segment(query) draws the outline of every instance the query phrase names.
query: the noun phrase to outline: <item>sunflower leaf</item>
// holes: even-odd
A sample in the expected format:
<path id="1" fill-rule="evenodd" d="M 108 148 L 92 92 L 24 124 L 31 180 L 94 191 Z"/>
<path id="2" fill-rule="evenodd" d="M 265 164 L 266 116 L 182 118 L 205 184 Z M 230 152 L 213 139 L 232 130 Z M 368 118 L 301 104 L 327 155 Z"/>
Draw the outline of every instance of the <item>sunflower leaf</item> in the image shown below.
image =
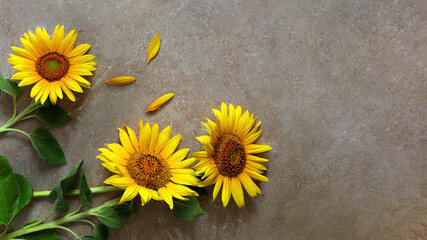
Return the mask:
<path id="1" fill-rule="evenodd" d="M 160 45 L 160 37 L 159 33 L 157 33 L 152 40 L 149 45 L 147 52 L 147 63 L 148 65 L 149 61 L 157 55 Z"/>
<path id="2" fill-rule="evenodd" d="M 44 230 L 27 234 L 20 237 L 19 239 L 32 240 L 61 240 L 54 229 L 47 229 L 45 230 Z"/>
<path id="3" fill-rule="evenodd" d="M 64 197 L 64 194 L 75 180 L 78 175 L 83 164 L 83 161 L 81 161 L 77 168 L 73 169 L 58 185 L 56 185 L 50 193 L 49 198 L 55 201 L 54 210 L 58 214 L 62 215 L 68 212 L 69 208 L 69 205 L 67 201 Z"/>
<path id="4" fill-rule="evenodd" d="M 117 205 L 113 207 L 116 212 L 121 216 L 125 217 L 129 217 L 133 212 L 134 214 L 135 209 L 133 205 L 133 200 L 126 202 L 119 205 Z"/>
<path id="5" fill-rule="evenodd" d="M 65 156 L 59 144 L 49 131 L 45 129 L 38 128 L 29 135 L 31 142 L 35 149 L 43 159 L 47 160 L 49 164 L 59 164 L 66 163 Z"/>
<path id="6" fill-rule="evenodd" d="M 15 173 L 15 175 L 14 173 L 16 181 L 19 191 L 19 199 L 16 211 L 15 215 L 17 213 L 31 201 L 33 190 L 31 185 L 25 177 L 19 174 Z"/>
<path id="7" fill-rule="evenodd" d="M 48 126 L 59 126 L 68 123 L 71 119 L 67 113 L 60 107 L 60 106 L 51 104 L 46 107 L 41 108 L 36 111 L 34 115 L 34 116 Z"/>
<path id="8" fill-rule="evenodd" d="M 8 225 L 15 215 L 16 215 L 19 203 L 20 193 L 18 185 L 16 181 L 15 175 L 12 170 L 8 162 L 4 157 L 0 156 L 0 225 L 4 224 Z"/>
<path id="9" fill-rule="evenodd" d="M 108 238 L 109 232 L 108 227 L 103 224 L 98 224 L 95 226 L 94 233 L 94 239 L 97 240 L 107 240 Z"/>
<path id="10" fill-rule="evenodd" d="M 16 98 L 20 95 L 21 91 L 21 89 L 16 82 L 12 81 L 13 80 L 5 79 L 0 73 L 0 90 L 4 91 L 6 93 L 16 100 Z"/>
<path id="11" fill-rule="evenodd" d="M 124 226 L 123 222 L 119 215 L 117 211 L 110 207 L 106 207 L 102 209 L 95 215 L 102 223 L 111 228 L 119 228 Z"/>
<path id="12" fill-rule="evenodd" d="M 82 170 L 80 177 L 80 193 L 79 191 L 81 205 L 84 206 L 90 206 L 91 204 L 92 197 L 92 193 L 89 186 L 88 186 L 86 178 Z"/>
<path id="13" fill-rule="evenodd" d="M 173 214 L 175 218 L 180 220 L 191 221 L 195 219 L 199 216 L 206 213 L 200 206 L 198 201 L 196 197 L 192 196 L 188 197 L 185 197 L 189 199 L 188 201 L 185 201 L 173 198 L 174 203 Z"/>

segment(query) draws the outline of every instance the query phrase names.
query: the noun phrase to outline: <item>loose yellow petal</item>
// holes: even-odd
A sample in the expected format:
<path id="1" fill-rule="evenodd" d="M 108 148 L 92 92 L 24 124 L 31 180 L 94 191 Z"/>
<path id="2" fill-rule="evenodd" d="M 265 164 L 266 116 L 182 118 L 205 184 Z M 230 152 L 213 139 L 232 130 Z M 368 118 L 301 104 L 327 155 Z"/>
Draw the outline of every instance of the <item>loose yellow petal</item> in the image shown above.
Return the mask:
<path id="1" fill-rule="evenodd" d="M 136 79 L 136 78 L 128 76 L 124 76 L 120 77 L 117 77 L 110 80 L 106 81 L 107 84 L 114 85 L 124 85 L 129 84 L 137 80 Z"/>
<path id="2" fill-rule="evenodd" d="M 159 34 L 160 33 L 156 34 L 150 43 L 148 48 L 147 55 L 147 63 L 148 65 L 149 61 L 157 55 L 160 45 L 160 36 Z"/>
<path id="3" fill-rule="evenodd" d="M 162 96 L 155 101 L 148 107 L 147 112 L 153 111 L 158 109 L 160 107 L 166 102 L 172 98 L 175 94 L 173 93 L 169 93 Z"/>

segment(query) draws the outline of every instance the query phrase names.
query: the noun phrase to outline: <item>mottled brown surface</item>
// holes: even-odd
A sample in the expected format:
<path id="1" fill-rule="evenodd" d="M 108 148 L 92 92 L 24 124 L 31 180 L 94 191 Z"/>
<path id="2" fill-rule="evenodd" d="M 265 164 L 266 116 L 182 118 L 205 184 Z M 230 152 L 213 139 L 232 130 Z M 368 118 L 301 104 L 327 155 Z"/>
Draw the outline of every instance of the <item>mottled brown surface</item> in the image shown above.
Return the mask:
<path id="1" fill-rule="evenodd" d="M 204 117 L 214 118 L 210 108 L 219 108 L 222 101 L 239 105 L 257 115 L 264 133 L 258 143 L 271 145 L 274 149 L 263 157 L 271 158 L 266 175 L 271 182 L 259 184 L 264 195 L 253 198 L 245 195 L 246 207 L 239 210 L 233 201 L 225 210 L 219 200 L 211 204 L 211 195 L 200 197 L 201 206 L 209 213 L 193 222 L 176 221 L 165 203 L 153 202 L 144 207 L 137 207 L 137 213 L 126 221 L 126 228 L 110 230 L 112 239 L 425 239 L 427 219 L 427 193 L 426 164 L 427 135 L 426 120 L 427 94 L 427 4 L 424 0 L 410 1 L 317 0 L 307 1 L 153 1 L 0 1 L 0 72 L 10 77 L 14 72 L 6 61 L 11 45 L 20 46 L 19 37 L 38 26 L 45 27 L 51 34 L 56 24 L 64 24 L 67 32 L 75 28 L 79 33 L 78 43 L 92 44 L 91 54 L 97 55 L 98 69 L 91 79 L 92 88 L 78 95 L 75 104 L 65 99 L 59 103 L 74 118 L 68 125 L 50 129 L 58 139 L 68 159 L 68 165 L 51 167 L 38 157 L 27 139 L 16 133 L 0 134 L 0 154 L 9 159 L 13 169 L 27 177 L 36 190 L 50 189 L 82 159 L 86 159 L 85 169 L 90 185 L 98 186 L 110 175 L 95 157 L 103 143 L 118 142 L 117 128 L 126 124 L 136 129 L 139 119 L 158 122 L 161 128 L 173 124 L 173 134 L 182 134 L 181 148 L 190 147 L 192 153 L 202 148 L 194 138 L 207 132 L 200 123 Z M 49 200 L 37 200 L 21 212 L 14 226 L 46 215 L 50 209 Z M 169 91 L 177 94 L 171 101 L 152 115 L 144 111 L 153 100 Z M 146 51 L 150 40 L 158 31 L 162 39 L 159 55 L 146 65 Z M 10 97 L 0 93 L 0 122 L 5 122 L 12 113 Z M 104 81 L 121 75 L 132 75 L 138 79 L 129 86 L 107 86 Z M 29 132 L 42 125 L 34 119 L 16 125 Z M 29 101 L 29 88 L 25 88 L 18 102 L 21 110 Z M 89 226 L 74 225 L 79 234 L 90 233 Z M 113 196 L 97 196 L 94 205 Z M 64 239 L 73 239 L 70 235 L 63 233 Z"/>

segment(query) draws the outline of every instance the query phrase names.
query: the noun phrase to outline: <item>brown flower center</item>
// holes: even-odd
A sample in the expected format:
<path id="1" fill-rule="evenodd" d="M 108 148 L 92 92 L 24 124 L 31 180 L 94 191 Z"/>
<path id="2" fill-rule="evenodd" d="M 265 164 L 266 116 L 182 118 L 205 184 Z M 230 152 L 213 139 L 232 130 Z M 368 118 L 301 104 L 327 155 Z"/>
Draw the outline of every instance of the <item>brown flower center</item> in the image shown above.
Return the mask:
<path id="1" fill-rule="evenodd" d="M 38 59 L 35 66 L 36 70 L 37 73 L 45 79 L 50 82 L 58 81 L 66 75 L 69 69 L 70 65 L 68 58 L 56 52 L 49 52 Z"/>
<path id="2" fill-rule="evenodd" d="M 139 185 L 147 188 L 154 189 L 158 189 L 165 186 L 170 180 L 171 176 L 169 168 L 166 164 L 164 160 L 154 155 L 138 151 L 130 155 L 129 160 L 127 164 L 127 169 L 130 175 L 135 181 Z"/>
<path id="3" fill-rule="evenodd" d="M 218 141 L 215 147 L 213 158 L 216 165 L 220 174 L 224 176 L 234 177 L 240 174 L 244 170 L 246 162 L 246 153 L 244 148 L 241 142 L 240 138 L 233 134 L 229 133 L 225 133 Z"/>

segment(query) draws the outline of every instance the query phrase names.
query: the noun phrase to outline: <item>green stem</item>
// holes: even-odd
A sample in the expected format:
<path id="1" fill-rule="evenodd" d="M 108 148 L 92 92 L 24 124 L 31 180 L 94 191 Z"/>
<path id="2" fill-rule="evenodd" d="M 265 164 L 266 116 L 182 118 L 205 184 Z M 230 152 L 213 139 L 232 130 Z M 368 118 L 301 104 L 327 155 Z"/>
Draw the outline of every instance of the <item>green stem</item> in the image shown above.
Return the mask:
<path id="1" fill-rule="evenodd" d="M 94 223 L 89 220 L 85 219 L 81 219 L 77 221 L 82 222 L 83 222 L 88 224 L 92 226 L 93 229 L 95 229 L 95 227 L 96 227 Z"/>
<path id="2" fill-rule="evenodd" d="M 68 228 L 63 226 L 58 225 L 54 228 L 62 229 L 65 230 L 69 232 L 78 239 L 80 239 L 80 238 L 75 232 Z"/>
<path id="3" fill-rule="evenodd" d="M 16 104 L 16 98 L 14 97 L 11 98 L 13 99 L 14 111 L 11 119 L 13 119 L 16 115 L 16 109 L 17 111 Z"/>
<path id="4" fill-rule="evenodd" d="M 29 136 L 29 134 L 21 130 L 13 128 L 0 128 L 0 133 L 2 132 L 9 131 L 13 131 L 21 133 L 27 136 L 28 138 Z"/>
<path id="5" fill-rule="evenodd" d="M 51 216 L 54 212 L 55 211 L 51 211 L 47 216 L 42 219 L 35 222 L 31 224 L 24 226 L 23 229 L 26 229 L 31 228 L 42 223 Z"/>
<path id="6" fill-rule="evenodd" d="M 0 132 L 5 132 L 1 130 L 7 129 L 24 118 L 27 115 L 31 113 L 40 107 L 37 102 L 32 101 L 21 113 L 16 116 L 16 104 L 14 99 L 14 113 L 11 119 L 8 120 L 4 125 L 0 127 Z"/>
<path id="7" fill-rule="evenodd" d="M 115 206 L 119 203 L 120 199 L 121 198 L 116 198 L 101 205 L 95 208 L 90 209 L 84 212 L 72 215 L 67 215 L 64 217 L 51 222 L 41 224 L 28 229 L 21 229 L 16 231 L 0 237 L 0 240 L 12 239 L 18 236 L 21 236 L 27 234 L 44 230 L 58 228 L 65 229 L 60 225 L 71 222 L 78 221 L 92 215 L 97 215 L 98 212 L 102 209 L 106 207 L 111 207 Z"/>
<path id="8" fill-rule="evenodd" d="M 90 188 L 91 192 L 94 193 L 101 193 L 118 191 L 122 191 L 124 190 L 113 186 L 101 186 L 99 187 L 94 187 Z M 47 197 L 50 193 L 52 191 L 35 191 L 37 192 L 33 192 L 33 198 L 42 197 Z M 80 191 L 81 190 L 72 190 L 64 192 L 64 196 L 66 196 L 79 195 Z"/>

